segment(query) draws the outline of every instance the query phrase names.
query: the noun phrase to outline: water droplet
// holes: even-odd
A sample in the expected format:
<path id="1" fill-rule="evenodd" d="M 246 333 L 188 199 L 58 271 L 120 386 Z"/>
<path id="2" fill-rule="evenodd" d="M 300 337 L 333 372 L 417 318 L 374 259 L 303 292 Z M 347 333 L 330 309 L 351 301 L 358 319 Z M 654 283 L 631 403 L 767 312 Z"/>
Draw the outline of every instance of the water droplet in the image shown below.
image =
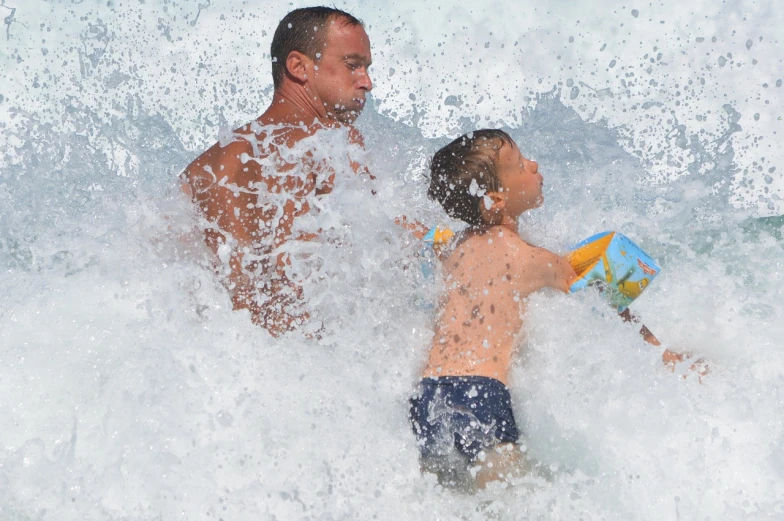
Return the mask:
<path id="1" fill-rule="evenodd" d="M 444 105 L 451 106 L 460 107 L 463 103 L 461 97 L 453 95 L 450 95 L 446 97 L 444 101 Z"/>
<path id="2" fill-rule="evenodd" d="M 760 117 L 760 114 L 759 113 L 755 113 L 754 115 L 754 119 L 755 121 L 759 121 Z"/>
<path id="3" fill-rule="evenodd" d="M 229 412 L 225 410 L 220 410 L 216 415 L 216 419 L 221 426 L 226 427 L 230 427 L 233 422 L 233 415 Z"/>

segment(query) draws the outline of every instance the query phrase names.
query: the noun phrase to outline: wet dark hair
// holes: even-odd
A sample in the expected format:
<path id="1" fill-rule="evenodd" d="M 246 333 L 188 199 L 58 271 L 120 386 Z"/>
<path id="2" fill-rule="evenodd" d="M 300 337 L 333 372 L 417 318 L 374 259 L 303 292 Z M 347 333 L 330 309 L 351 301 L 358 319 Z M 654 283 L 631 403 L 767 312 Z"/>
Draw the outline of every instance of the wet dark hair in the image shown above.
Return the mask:
<path id="1" fill-rule="evenodd" d="M 511 137 L 505 131 L 494 129 L 483 129 L 466 134 L 456 139 L 436 152 L 430 164 L 431 175 L 428 197 L 439 202 L 450 217 L 462 220 L 472 226 L 479 226 L 484 224 L 479 206 L 484 193 L 497 191 L 501 189 L 498 173 L 499 152 L 504 144 L 517 147 Z"/>
<path id="2" fill-rule="evenodd" d="M 329 7 L 317 6 L 297 9 L 290 12 L 280 21 L 273 37 L 270 50 L 272 61 L 272 68 L 273 84 L 276 89 L 281 86 L 286 70 L 286 60 L 292 51 L 300 52 L 316 60 L 316 55 L 324 46 L 327 26 L 330 20 L 338 18 L 344 25 L 363 26 L 361 21 L 345 11 Z"/>

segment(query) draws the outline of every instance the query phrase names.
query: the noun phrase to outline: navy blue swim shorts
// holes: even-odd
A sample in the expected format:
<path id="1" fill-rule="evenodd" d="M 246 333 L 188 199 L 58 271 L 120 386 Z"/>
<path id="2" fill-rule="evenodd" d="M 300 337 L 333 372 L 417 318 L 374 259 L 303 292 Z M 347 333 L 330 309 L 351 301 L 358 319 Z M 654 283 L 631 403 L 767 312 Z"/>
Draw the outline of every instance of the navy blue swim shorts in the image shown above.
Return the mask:
<path id="1" fill-rule="evenodd" d="M 479 453 L 501 443 L 516 442 L 519 436 L 511 405 L 509 389 L 501 382 L 492 378 L 479 376 L 445 376 L 436 378 L 425 378 L 420 382 L 418 393 L 410 399 L 410 420 L 419 444 L 422 459 L 445 457 L 456 450 L 472 462 Z"/>

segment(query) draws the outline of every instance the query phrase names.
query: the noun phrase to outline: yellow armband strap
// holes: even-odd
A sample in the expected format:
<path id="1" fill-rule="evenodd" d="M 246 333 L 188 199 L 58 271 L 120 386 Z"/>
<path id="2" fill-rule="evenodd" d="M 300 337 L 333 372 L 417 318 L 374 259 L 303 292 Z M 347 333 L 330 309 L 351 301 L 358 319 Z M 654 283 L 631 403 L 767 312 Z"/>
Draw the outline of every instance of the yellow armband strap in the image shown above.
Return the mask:
<path id="1" fill-rule="evenodd" d="M 449 243 L 454 236 L 454 232 L 447 227 L 436 226 L 428 231 L 428 232 L 423 239 L 423 241 L 436 251 L 438 251 Z"/>

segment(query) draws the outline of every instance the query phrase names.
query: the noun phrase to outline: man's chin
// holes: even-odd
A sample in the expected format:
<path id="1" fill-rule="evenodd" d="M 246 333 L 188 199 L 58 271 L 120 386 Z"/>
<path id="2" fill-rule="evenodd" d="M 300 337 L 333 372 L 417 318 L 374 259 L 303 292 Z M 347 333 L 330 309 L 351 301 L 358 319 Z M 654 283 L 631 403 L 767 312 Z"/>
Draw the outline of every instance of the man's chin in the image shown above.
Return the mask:
<path id="1" fill-rule="evenodd" d="M 360 106 L 355 109 L 349 109 L 347 108 L 343 110 L 337 111 L 333 114 L 335 120 L 345 124 L 353 124 L 356 119 L 358 118 L 361 113 L 363 107 Z"/>

